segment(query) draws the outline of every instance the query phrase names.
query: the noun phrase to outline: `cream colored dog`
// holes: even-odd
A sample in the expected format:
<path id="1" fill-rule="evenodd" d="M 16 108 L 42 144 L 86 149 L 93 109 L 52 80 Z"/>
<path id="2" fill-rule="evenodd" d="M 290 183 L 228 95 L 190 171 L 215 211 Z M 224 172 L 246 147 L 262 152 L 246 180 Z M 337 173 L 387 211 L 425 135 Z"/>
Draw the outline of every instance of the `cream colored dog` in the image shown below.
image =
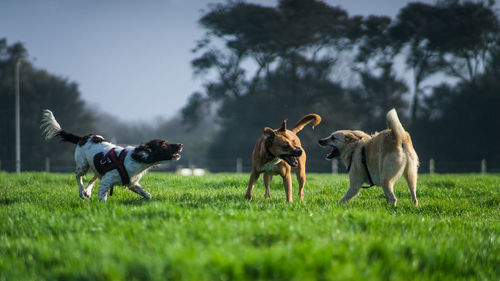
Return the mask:
<path id="1" fill-rule="evenodd" d="M 395 109 L 391 109 L 386 115 L 388 128 L 371 136 L 361 131 L 341 130 L 333 132 L 329 137 L 319 140 L 319 145 L 332 147 L 332 151 L 327 155 L 326 159 L 331 159 L 338 156 L 342 159 L 349 173 L 350 185 L 348 190 L 339 203 L 343 203 L 348 201 L 360 193 L 360 188 L 367 188 L 377 184 L 383 188 L 387 201 L 395 206 L 397 201 L 393 191 L 394 184 L 403 174 L 407 182 L 414 203 L 417 207 L 418 201 L 416 196 L 417 178 L 417 172 L 419 164 L 418 157 L 413 147 L 410 135 L 404 129 L 400 122 Z M 366 182 L 371 186 L 361 186 Z"/>

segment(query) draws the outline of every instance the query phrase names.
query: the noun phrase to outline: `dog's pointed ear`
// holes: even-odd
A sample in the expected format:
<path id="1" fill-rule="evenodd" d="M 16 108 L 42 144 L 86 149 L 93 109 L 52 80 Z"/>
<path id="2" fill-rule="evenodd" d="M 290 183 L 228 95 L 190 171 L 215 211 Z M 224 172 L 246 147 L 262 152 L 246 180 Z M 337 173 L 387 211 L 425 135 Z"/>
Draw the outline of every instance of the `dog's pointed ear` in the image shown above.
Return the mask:
<path id="1" fill-rule="evenodd" d="M 286 132 L 287 128 L 286 127 L 287 119 L 285 119 L 282 124 L 281 127 L 276 131 L 282 132 Z"/>
<path id="2" fill-rule="evenodd" d="M 268 127 L 265 127 L 264 130 L 264 135 L 266 135 L 268 137 L 274 137 L 275 135 L 275 134 L 274 130 Z"/>

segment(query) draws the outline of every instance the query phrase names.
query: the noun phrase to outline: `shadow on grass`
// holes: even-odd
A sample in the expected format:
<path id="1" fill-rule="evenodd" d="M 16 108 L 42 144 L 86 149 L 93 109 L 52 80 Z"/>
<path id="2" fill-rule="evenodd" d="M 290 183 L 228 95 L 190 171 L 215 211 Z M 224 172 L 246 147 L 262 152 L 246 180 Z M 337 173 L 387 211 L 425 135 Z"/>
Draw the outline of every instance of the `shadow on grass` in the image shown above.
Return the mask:
<path id="1" fill-rule="evenodd" d="M 197 208 L 204 207 L 223 206 L 230 205 L 237 206 L 248 202 L 243 195 L 237 194 L 220 194 L 205 196 L 207 195 L 201 194 L 184 193 L 177 196 L 173 196 L 169 197 L 162 196 L 154 197 L 149 200 L 137 197 L 138 198 L 123 198 L 115 200 L 114 204 L 136 206 L 140 206 L 157 203 L 172 204 L 184 207 Z"/>
<path id="2" fill-rule="evenodd" d="M 8 198 L 0 198 L 0 206 L 7 206 L 18 203 L 22 202 L 22 201 L 18 199 Z"/>

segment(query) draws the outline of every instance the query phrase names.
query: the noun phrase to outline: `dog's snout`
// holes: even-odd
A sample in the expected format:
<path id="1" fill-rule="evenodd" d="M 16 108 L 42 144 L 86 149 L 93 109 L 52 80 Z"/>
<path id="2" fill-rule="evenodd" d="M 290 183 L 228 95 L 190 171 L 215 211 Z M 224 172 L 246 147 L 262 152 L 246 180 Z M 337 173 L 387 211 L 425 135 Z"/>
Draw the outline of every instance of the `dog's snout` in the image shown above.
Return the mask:
<path id="1" fill-rule="evenodd" d="M 322 146 L 326 145 L 326 141 L 323 139 L 319 139 L 321 140 L 318 140 L 319 145 L 324 145 Z"/>
<path id="2" fill-rule="evenodd" d="M 297 157 L 302 155 L 302 151 L 303 153 L 302 149 L 298 148 L 296 149 L 295 149 L 293 154 L 295 155 L 293 156 L 297 156 Z"/>

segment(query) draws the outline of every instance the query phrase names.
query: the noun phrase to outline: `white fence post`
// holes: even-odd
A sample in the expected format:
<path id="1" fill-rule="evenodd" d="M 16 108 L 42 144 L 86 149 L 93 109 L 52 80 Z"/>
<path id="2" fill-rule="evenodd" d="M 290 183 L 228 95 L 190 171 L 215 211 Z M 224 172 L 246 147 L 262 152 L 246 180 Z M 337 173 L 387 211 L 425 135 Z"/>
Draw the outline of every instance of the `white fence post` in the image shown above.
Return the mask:
<path id="1" fill-rule="evenodd" d="M 45 159 L 45 170 L 46 172 L 50 172 L 50 159 L 51 158 L 47 157 Z"/>
<path id="2" fill-rule="evenodd" d="M 242 173 L 242 158 L 237 158 L 236 161 L 236 173 Z"/>
<path id="3" fill-rule="evenodd" d="M 482 174 L 486 174 L 487 172 L 487 161 L 484 159 L 482 159 L 481 162 L 481 172 Z"/>
<path id="4" fill-rule="evenodd" d="M 331 170 L 332 174 L 338 174 L 338 160 L 336 159 L 334 159 L 330 162 L 332 162 L 331 166 Z"/>
<path id="5" fill-rule="evenodd" d="M 434 174 L 435 172 L 435 162 L 433 158 L 432 157 L 429 161 L 429 172 L 430 174 Z"/>

